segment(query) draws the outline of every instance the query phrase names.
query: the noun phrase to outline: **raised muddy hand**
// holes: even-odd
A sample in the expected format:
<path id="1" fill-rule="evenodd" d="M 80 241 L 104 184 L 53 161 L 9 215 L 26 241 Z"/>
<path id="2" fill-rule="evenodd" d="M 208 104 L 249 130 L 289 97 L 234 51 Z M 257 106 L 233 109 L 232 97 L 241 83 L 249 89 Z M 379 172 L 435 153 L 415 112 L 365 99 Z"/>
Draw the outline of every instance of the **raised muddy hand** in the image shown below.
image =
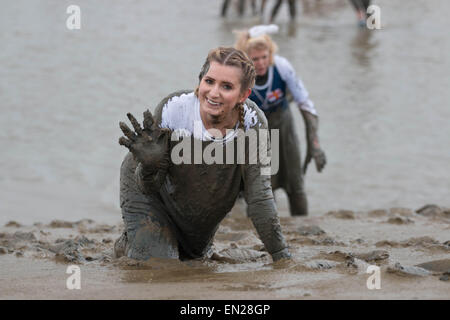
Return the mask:
<path id="1" fill-rule="evenodd" d="M 129 128 L 124 122 L 120 122 L 119 125 L 125 137 L 123 136 L 119 138 L 119 144 L 124 146 L 130 150 L 137 161 L 141 163 L 146 169 L 157 169 L 166 168 L 170 165 L 168 153 L 170 136 L 170 129 L 159 128 L 155 122 L 151 113 L 149 110 L 144 112 L 143 129 L 136 119 L 131 113 L 127 113 L 127 116 L 133 127 L 134 131 Z"/>

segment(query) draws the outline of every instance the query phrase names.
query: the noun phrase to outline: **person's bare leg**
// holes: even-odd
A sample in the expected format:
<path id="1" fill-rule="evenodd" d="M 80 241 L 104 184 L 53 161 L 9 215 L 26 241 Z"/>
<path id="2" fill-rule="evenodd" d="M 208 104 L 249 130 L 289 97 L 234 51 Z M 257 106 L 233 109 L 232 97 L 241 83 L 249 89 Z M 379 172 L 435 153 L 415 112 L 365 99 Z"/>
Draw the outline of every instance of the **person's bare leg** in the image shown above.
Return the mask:
<path id="1" fill-rule="evenodd" d="M 272 9 L 271 13 L 270 22 L 273 22 L 275 17 L 277 14 L 280 7 L 282 3 L 282 0 L 277 0 L 277 2 L 276 3 Z"/>
<path id="2" fill-rule="evenodd" d="M 263 16 L 264 14 L 266 4 L 266 0 L 261 0 L 260 15 Z"/>
<path id="3" fill-rule="evenodd" d="M 290 16 L 291 20 L 294 20 L 296 16 L 296 0 L 288 0 Z"/>
<path id="4" fill-rule="evenodd" d="M 251 0 L 252 15 L 255 16 L 257 14 L 256 1 L 257 0 Z"/>
<path id="5" fill-rule="evenodd" d="M 230 0 L 224 0 L 222 5 L 221 16 L 224 17 L 225 17 L 229 6 Z"/>
<path id="6" fill-rule="evenodd" d="M 239 16 L 243 16 L 243 15 L 245 11 L 245 7 L 246 1 L 244 0 L 239 0 L 238 5 L 238 12 Z"/>

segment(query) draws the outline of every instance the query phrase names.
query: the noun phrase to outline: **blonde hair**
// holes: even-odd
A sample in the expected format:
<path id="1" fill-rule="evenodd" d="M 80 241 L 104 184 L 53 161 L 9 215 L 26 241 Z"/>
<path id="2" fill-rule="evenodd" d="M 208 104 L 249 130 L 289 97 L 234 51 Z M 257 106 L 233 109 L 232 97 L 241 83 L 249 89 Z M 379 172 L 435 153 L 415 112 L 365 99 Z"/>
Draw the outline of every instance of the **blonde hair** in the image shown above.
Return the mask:
<path id="1" fill-rule="evenodd" d="M 243 93 L 254 86 L 255 83 L 256 73 L 254 65 L 245 52 L 232 47 L 218 47 L 210 51 L 203 65 L 199 74 L 199 84 L 208 71 L 211 63 L 214 61 L 226 66 L 233 66 L 239 68 L 242 72 L 240 84 L 241 84 L 241 93 Z M 243 103 L 237 103 L 235 108 L 238 108 L 239 114 L 240 127 L 244 128 L 244 108 Z M 195 90 L 195 95 L 198 97 L 199 86 Z"/>
<path id="2" fill-rule="evenodd" d="M 249 54 L 251 50 L 255 49 L 258 50 L 269 50 L 269 61 L 270 65 L 274 64 L 274 54 L 278 51 L 278 47 L 269 35 L 265 34 L 255 37 L 250 37 L 250 33 L 247 30 L 243 31 L 235 31 L 236 39 L 235 48 Z"/>

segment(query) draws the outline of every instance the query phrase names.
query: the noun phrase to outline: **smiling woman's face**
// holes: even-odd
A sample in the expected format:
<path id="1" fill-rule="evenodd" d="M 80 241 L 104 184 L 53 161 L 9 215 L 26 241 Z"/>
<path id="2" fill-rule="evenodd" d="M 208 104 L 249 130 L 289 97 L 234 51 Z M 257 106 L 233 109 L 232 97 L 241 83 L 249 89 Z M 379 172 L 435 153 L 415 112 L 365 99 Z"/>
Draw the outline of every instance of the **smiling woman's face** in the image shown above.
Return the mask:
<path id="1" fill-rule="evenodd" d="M 267 49 L 251 49 L 249 52 L 249 56 L 250 58 L 253 62 L 255 67 L 256 73 L 258 76 L 262 76 L 266 74 L 270 65 L 270 51 Z"/>
<path id="2" fill-rule="evenodd" d="M 224 65 L 212 60 L 208 71 L 203 77 L 199 85 L 198 96 L 200 103 L 200 112 L 205 126 L 213 126 L 219 124 L 225 124 L 232 123 L 238 116 L 238 111 L 234 108 L 237 103 L 245 101 L 247 97 L 247 92 L 241 92 L 241 82 L 242 72 L 238 67 Z"/>

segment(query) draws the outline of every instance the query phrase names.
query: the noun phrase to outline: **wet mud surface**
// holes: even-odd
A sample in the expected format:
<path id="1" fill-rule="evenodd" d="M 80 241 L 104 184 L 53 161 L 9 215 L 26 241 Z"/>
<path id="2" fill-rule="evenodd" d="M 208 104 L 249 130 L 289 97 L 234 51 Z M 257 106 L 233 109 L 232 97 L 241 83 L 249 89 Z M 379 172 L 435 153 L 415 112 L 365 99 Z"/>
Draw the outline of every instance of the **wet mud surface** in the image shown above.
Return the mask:
<path id="1" fill-rule="evenodd" d="M 164 259 L 151 259 L 147 261 L 139 261 L 123 257 L 116 259 L 113 253 L 114 242 L 120 235 L 124 227 L 120 221 L 114 225 L 103 224 L 86 218 L 75 222 L 55 220 L 48 224 L 36 223 L 30 226 L 23 225 L 18 221 L 10 221 L 0 228 L 0 256 L 2 287 L 1 299 L 27 298 L 120 298 L 119 292 L 123 298 L 162 299 L 220 299 L 224 298 L 247 299 L 291 299 L 378 298 L 382 299 L 425 298 L 449 299 L 450 251 L 450 220 L 448 209 L 435 206 L 430 206 L 415 210 L 403 208 L 380 209 L 363 212 L 340 210 L 313 217 L 280 217 L 281 225 L 293 256 L 292 260 L 282 260 L 274 263 L 259 239 L 254 228 L 241 207 L 236 206 L 221 224 L 215 236 L 213 254 L 208 258 L 184 261 Z M 64 287 L 68 276 L 65 272 L 68 265 L 79 265 L 85 279 L 83 289 L 78 295 Z M 366 283 L 370 274 L 366 271 L 371 264 L 380 268 L 381 290 L 368 290 Z M 408 223 L 394 223 L 392 219 L 407 219 Z M 44 296 L 38 286 L 44 286 L 49 294 Z"/>

